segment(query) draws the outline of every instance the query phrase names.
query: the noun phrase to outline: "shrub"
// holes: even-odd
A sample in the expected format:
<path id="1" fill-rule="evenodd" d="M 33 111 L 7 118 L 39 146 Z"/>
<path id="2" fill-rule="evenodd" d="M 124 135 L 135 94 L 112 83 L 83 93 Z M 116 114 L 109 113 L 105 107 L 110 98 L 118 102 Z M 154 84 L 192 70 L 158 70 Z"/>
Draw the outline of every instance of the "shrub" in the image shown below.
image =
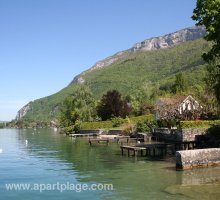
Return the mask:
<path id="1" fill-rule="evenodd" d="M 143 121 L 145 122 L 140 121 L 138 123 L 137 121 L 136 127 L 136 131 L 139 132 L 149 132 L 150 130 L 149 126 L 148 125 L 148 121 Z"/>
<path id="2" fill-rule="evenodd" d="M 134 133 L 135 126 L 134 123 L 130 122 L 123 124 L 121 128 L 124 135 L 132 135 L 130 134 Z"/>
<path id="3" fill-rule="evenodd" d="M 82 122 L 81 127 L 81 129 L 95 129 L 108 128 L 112 128 L 113 126 L 112 122 L 110 121 L 99 121 L 95 122 Z"/>
<path id="4" fill-rule="evenodd" d="M 79 121 L 75 121 L 77 122 L 74 124 L 73 130 L 75 133 L 79 133 L 81 129 L 81 123 Z"/>
<path id="5" fill-rule="evenodd" d="M 115 117 L 111 119 L 111 120 L 113 127 L 118 127 L 124 123 L 125 123 L 125 120 L 120 117 Z"/>
<path id="6" fill-rule="evenodd" d="M 220 120 L 196 120 L 194 121 L 181 121 L 180 123 L 180 127 L 183 128 L 208 128 L 215 125 L 220 125 Z"/>
<path id="7" fill-rule="evenodd" d="M 61 133 L 66 134 L 68 135 L 73 133 L 74 131 L 74 126 L 70 126 L 68 127 L 62 128 Z"/>
<path id="8" fill-rule="evenodd" d="M 146 115 L 135 117 L 130 118 L 130 119 L 133 123 L 137 123 L 142 121 L 142 122 L 147 120 L 148 121 L 154 121 L 155 118 L 154 115 L 150 114 L 148 115 Z"/>
<path id="9" fill-rule="evenodd" d="M 178 126 L 179 122 L 178 120 L 174 119 L 161 119 L 163 120 L 158 120 L 157 123 L 158 126 L 161 127 L 168 127 L 169 128 Z"/>
<path id="10" fill-rule="evenodd" d="M 153 128 L 159 127 L 158 126 L 156 121 L 152 121 L 144 120 L 146 121 L 141 121 L 137 122 L 136 127 L 136 131 L 139 132 L 150 132 L 154 129 Z"/>

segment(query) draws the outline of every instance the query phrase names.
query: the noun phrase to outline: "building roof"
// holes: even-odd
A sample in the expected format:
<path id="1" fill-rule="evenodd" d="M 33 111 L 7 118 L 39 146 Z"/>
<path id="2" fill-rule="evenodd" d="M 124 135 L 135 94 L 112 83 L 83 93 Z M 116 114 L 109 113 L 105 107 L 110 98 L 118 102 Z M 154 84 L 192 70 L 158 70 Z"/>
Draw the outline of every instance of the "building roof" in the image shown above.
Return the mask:
<path id="1" fill-rule="evenodd" d="M 192 100 L 199 105 L 199 103 L 190 95 L 186 96 L 181 96 L 170 98 L 160 98 L 156 104 L 156 108 L 157 110 L 162 108 L 160 107 L 171 107 L 175 109 L 177 107 L 187 100 L 190 99 Z"/>
<path id="2" fill-rule="evenodd" d="M 156 104 L 157 105 L 159 106 L 178 105 L 180 104 L 190 96 L 178 96 L 180 97 L 166 98 L 160 98 Z"/>

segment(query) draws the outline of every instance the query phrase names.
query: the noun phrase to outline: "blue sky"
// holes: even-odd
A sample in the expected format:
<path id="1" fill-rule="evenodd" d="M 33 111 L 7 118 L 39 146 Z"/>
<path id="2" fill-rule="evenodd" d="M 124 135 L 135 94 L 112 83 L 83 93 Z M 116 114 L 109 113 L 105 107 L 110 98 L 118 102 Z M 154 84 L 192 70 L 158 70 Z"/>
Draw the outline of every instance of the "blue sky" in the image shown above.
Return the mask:
<path id="1" fill-rule="evenodd" d="M 99 60 L 103 59 L 119 51 L 129 48 L 138 42 L 151 37 L 158 36 L 173 32 L 196 24 L 190 18 L 194 9 L 196 4 L 196 0 L 90 0 L 0 0 L 0 68 L 1 76 L 0 83 L 1 87 L 0 98 L 0 120 L 10 120 L 15 118 L 16 112 L 24 105 L 30 101 L 53 94 L 68 85 L 74 77 L 81 72 L 89 68 Z"/>

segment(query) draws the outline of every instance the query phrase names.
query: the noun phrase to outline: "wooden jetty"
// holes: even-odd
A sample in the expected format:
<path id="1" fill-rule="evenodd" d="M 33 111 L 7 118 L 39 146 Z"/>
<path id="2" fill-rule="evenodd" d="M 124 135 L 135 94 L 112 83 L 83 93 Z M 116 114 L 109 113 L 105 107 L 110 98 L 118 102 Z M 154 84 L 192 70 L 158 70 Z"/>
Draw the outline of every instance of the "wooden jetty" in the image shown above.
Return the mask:
<path id="1" fill-rule="evenodd" d="M 124 151 L 127 151 L 127 155 L 130 156 L 132 155 L 131 152 L 133 152 L 133 157 L 134 156 L 137 157 L 139 152 L 140 152 L 141 156 L 157 156 L 166 155 L 168 150 L 168 148 L 172 149 L 174 152 L 179 150 L 183 150 L 194 149 L 196 146 L 196 142 L 194 141 L 187 141 L 189 142 L 184 142 L 168 143 L 164 143 L 146 144 L 142 144 L 131 146 L 126 145 L 122 145 L 120 146 L 121 150 L 121 154 L 124 155 Z"/>
<path id="2" fill-rule="evenodd" d="M 105 143 L 103 142 L 109 143 L 110 141 L 113 142 L 117 142 L 119 144 L 120 142 L 122 146 L 123 143 L 128 143 L 126 144 L 132 143 L 136 143 L 136 144 L 144 139 L 140 138 L 131 138 L 128 136 L 116 136 L 118 137 L 110 138 L 89 138 L 89 144 L 91 145 L 93 143 Z M 90 136 L 92 135 L 87 135 Z"/>
<path id="3" fill-rule="evenodd" d="M 108 145 L 109 143 L 109 139 L 93 139 L 89 138 L 89 143 L 91 147 L 93 143 L 98 143 L 99 144 L 104 143 Z"/>
<path id="4" fill-rule="evenodd" d="M 97 136 L 97 134 L 95 133 L 88 133 L 86 134 L 69 134 L 69 137 L 84 137 Z"/>
<path id="5" fill-rule="evenodd" d="M 131 156 L 131 153 L 129 152 L 133 152 L 133 154 L 135 157 L 138 156 L 138 152 L 140 152 L 141 156 L 145 156 L 150 155 L 156 156 L 156 153 L 159 153 L 161 155 L 166 154 L 166 144 L 145 144 L 141 145 L 137 145 L 133 146 L 122 145 L 120 146 L 121 150 L 121 154 L 124 155 L 124 151 L 127 150 L 127 155 L 130 156 Z"/>
<path id="6" fill-rule="evenodd" d="M 128 144 L 129 143 L 133 143 L 144 142 L 144 139 L 142 138 L 131 138 L 128 136 L 126 137 L 117 137 L 116 139 L 117 143 L 122 143 L 120 144 L 127 143 Z"/>
<path id="7" fill-rule="evenodd" d="M 174 144 L 170 143 L 172 144 L 170 145 L 174 145 L 175 151 L 182 150 L 186 150 L 195 149 L 197 144 L 197 142 L 195 141 L 188 141 L 184 142 L 175 142 Z"/>
<path id="8" fill-rule="evenodd" d="M 138 152 L 141 152 L 141 156 L 143 156 L 143 152 L 147 150 L 146 149 L 145 147 L 129 146 L 120 146 L 122 155 L 124 155 L 124 150 L 127 150 L 128 156 L 132 155 L 131 154 L 130 152 L 133 152 L 133 154 L 136 158 L 138 156 Z"/>

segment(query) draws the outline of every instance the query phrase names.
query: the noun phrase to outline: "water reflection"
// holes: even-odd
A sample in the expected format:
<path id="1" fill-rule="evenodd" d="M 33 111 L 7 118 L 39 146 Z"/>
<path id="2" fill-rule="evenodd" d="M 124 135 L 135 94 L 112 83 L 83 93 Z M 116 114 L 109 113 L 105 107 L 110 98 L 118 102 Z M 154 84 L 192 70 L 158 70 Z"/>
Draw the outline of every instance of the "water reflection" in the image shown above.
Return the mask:
<path id="1" fill-rule="evenodd" d="M 57 182 L 58 181 L 78 183 L 110 183 L 114 185 L 114 192 L 85 192 L 83 195 L 91 199 L 172 199 L 199 199 L 209 199 L 215 199 L 219 194 L 218 192 L 220 172 L 220 168 L 201 169 L 181 172 L 177 172 L 172 168 L 176 165 L 172 162 L 156 161 L 150 161 L 143 158 L 136 159 L 125 156 L 121 156 L 118 144 L 102 145 L 94 146 L 90 147 L 87 139 L 72 139 L 59 134 L 49 129 L 30 130 L 13 130 L 9 133 L 5 134 L 0 134 L 0 145 L 4 150 L 0 157 L 5 162 L 0 167 L 0 177 L 6 181 L 15 179 L 19 181 Z M 62 194 L 62 199 L 68 199 L 73 196 L 75 198 L 81 195 L 65 193 L 66 194 Z M 209 192 L 215 195 L 210 198 Z M 203 189 L 206 185 L 209 191 Z M 47 199 L 54 197 L 52 194 Z M 7 173 L 4 169 L 10 169 Z"/>
<path id="2" fill-rule="evenodd" d="M 220 184 L 220 169 L 219 167 L 215 167 L 213 168 L 207 168 L 188 170 L 180 172 L 176 172 L 176 184 L 168 186 L 165 190 L 168 193 L 173 195 L 180 194 L 193 199 L 204 200 L 216 199 L 216 200 L 220 198 L 220 190 L 219 192 Z"/>

